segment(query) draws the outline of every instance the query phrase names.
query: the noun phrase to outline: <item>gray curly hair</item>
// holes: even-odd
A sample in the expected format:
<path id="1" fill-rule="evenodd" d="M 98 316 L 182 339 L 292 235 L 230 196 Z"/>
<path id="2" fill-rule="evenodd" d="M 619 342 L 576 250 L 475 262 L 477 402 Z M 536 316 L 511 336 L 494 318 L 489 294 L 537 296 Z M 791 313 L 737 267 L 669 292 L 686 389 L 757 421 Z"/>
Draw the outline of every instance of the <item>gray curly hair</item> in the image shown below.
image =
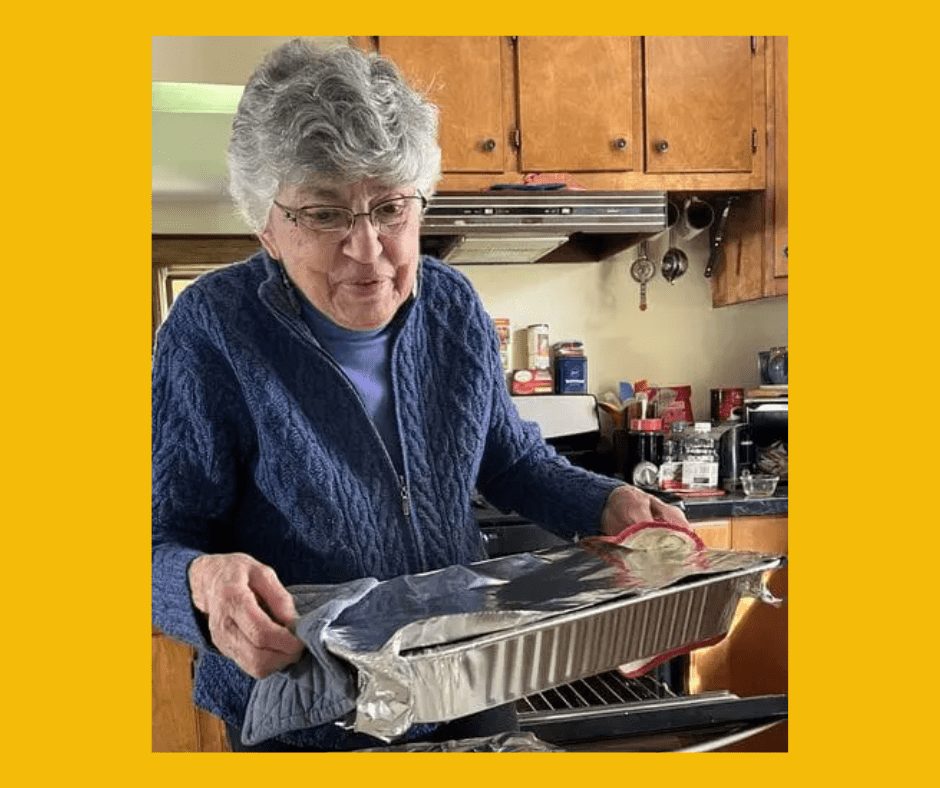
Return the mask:
<path id="1" fill-rule="evenodd" d="M 249 79 L 234 119 L 227 157 L 230 176 L 229 190 L 240 212 L 254 233 L 261 233 L 280 186 L 301 183 L 343 185 L 370 178 L 391 185 L 413 184 L 429 198 L 441 176 L 441 154 L 437 139 L 438 109 L 405 83 L 396 66 L 386 58 L 345 46 L 322 50 L 301 39 L 293 39 L 270 53 Z"/>

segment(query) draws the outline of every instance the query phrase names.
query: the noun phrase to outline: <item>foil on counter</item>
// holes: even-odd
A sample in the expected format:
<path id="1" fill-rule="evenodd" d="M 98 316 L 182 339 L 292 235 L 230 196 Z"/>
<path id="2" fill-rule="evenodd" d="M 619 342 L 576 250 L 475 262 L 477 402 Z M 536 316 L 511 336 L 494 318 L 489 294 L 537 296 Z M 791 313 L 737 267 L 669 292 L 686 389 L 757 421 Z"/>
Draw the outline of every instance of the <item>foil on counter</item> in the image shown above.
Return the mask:
<path id="1" fill-rule="evenodd" d="M 354 666 L 357 672 L 356 709 L 350 727 L 390 743 L 414 723 L 449 721 L 612 668 L 716 639 L 726 633 L 742 594 L 770 600 L 760 576 L 785 562 L 783 557 L 750 552 L 711 550 L 636 550 L 600 538 L 569 545 L 379 582 L 362 599 L 344 609 L 322 632 L 323 644 L 330 653 Z"/>
<path id="2" fill-rule="evenodd" d="M 561 748 L 543 741 L 530 732 L 506 732 L 491 736 L 438 742 L 416 742 L 405 744 L 371 748 L 361 752 L 566 752 Z"/>

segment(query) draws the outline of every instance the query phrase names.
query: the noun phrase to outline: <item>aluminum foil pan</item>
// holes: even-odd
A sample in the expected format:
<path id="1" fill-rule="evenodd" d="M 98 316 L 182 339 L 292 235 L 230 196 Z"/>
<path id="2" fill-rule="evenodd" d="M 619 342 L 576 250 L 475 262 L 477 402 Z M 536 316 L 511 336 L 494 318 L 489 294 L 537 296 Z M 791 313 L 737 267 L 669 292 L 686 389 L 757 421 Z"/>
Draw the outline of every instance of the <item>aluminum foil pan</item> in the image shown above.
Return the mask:
<path id="1" fill-rule="evenodd" d="M 600 540 L 585 540 L 581 543 L 380 582 L 366 597 L 344 611 L 324 632 L 326 649 L 357 668 L 359 684 L 353 728 L 390 742 L 415 723 L 448 721 L 607 670 L 714 641 L 727 632 L 739 601 L 745 594 L 772 601 L 761 576 L 784 563 L 786 558 L 756 553 L 709 550 L 638 550 Z"/>

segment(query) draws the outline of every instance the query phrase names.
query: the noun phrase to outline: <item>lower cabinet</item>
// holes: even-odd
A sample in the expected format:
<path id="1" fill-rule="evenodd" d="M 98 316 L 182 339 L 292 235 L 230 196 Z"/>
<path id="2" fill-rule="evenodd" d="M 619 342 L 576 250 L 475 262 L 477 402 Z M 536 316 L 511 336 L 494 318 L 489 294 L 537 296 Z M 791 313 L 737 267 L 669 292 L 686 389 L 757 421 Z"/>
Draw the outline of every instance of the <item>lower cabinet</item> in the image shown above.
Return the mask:
<path id="1" fill-rule="evenodd" d="M 193 671 L 195 652 L 193 648 L 170 638 L 155 628 L 152 631 L 152 752 L 220 752 L 229 751 L 223 723 L 219 719 L 195 706 L 192 701 Z"/>
<path id="2" fill-rule="evenodd" d="M 786 603 L 778 608 L 750 598 L 740 602 L 727 637 L 714 646 L 694 651 L 690 656 L 689 691 L 694 694 L 716 690 L 727 690 L 741 697 L 759 695 L 788 693 L 788 612 Z M 708 547 L 787 555 L 788 516 L 777 516 L 743 517 L 723 520 L 692 522 L 692 526 Z M 729 747 L 730 751 L 786 752 L 788 748 L 787 723 L 783 722 L 769 730 Z M 771 571 L 767 581 L 768 589 L 777 598 L 787 598 L 787 567 Z"/>

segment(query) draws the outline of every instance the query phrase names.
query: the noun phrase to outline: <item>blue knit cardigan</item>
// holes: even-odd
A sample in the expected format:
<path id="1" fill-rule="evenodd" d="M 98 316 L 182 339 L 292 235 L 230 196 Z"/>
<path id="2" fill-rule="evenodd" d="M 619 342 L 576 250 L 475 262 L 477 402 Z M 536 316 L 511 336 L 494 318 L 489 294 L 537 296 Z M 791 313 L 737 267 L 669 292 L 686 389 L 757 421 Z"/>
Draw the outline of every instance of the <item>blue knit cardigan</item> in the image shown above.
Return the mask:
<path id="1" fill-rule="evenodd" d="M 381 579 L 475 561 L 486 556 L 470 505 L 474 486 L 499 509 L 514 510 L 567 538 L 596 533 L 603 504 L 618 482 L 571 466 L 543 442 L 536 425 L 521 420 L 508 394 L 492 324 L 472 286 L 460 272 L 429 257 L 421 258 L 416 296 L 400 311 L 391 367 L 395 409 L 406 470 L 400 478 L 352 383 L 316 341 L 301 315 L 299 297 L 278 263 L 261 251 L 252 258 L 203 276 L 180 294 L 158 334 L 153 363 L 152 416 L 152 618 L 160 630 L 199 649 L 194 702 L 228 722 L 240 727 L 253 680 L 213 648 L 201 616 L 192 605 L 187 579 L 189 562 L 204 552 L 245 552 L 274 568 L 283 585 L 342 582 L 369 576 Z M 340 747 L 338 726 L 310 730 L 307 742 Z"/>

